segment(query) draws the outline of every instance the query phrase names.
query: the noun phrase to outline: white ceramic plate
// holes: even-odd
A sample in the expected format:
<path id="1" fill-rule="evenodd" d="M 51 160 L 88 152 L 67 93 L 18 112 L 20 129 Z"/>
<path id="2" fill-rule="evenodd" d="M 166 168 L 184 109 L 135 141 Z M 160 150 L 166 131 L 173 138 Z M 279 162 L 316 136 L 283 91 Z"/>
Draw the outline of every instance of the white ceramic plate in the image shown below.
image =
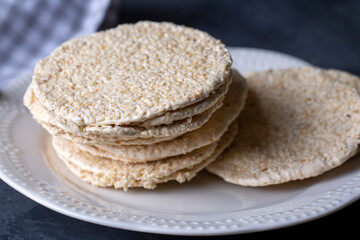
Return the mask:
<path id="1" fill-rule="evenodd" d="M 70 173 L 54 154 L 51 148 L 46 144 L 47 134 L 32 118 L 30 114 L 22 105 L 22 96 L 31 77 L 27 75 L 10 85 L 0 99 L 0 175 L 1 179 L 26 196 L 51 209 L 72 217 L 102 225 L 131 230 L 156 233 L 184 235 L 213 235 L 252 232 L 289 226 L 321 217 L 345 206 L 358 199 L 360 195 L 360 159 L 351 159 L 345 164 L 318 177 L 269 187 L 254 188 L 237 186 L 227 183 L 204 171 L 192 181 L 182 184 L 172 182 L 160 185 L 155 191 L 137 189 L 124 192 L 120 190 L 96 188 L 84 183 Z M 283 54 L 262 50 L 243 48 L 231 48 L 235 68 L 244 73 L 250 71 L 306 65 L 303 61 Z"/>

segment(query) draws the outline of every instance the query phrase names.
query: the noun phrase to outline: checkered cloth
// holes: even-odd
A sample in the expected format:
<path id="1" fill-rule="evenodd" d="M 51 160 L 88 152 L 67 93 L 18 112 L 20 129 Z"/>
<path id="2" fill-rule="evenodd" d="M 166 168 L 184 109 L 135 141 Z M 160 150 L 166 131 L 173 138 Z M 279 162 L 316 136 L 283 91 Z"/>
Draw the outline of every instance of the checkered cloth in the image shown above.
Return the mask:
<path id="1" fill-rule="evenodd" d="M 29 72 L 33 71 L 35 65 L 38 60 L 48 55 L 52 50 L 63 42 L 78 35 L 85 35 L 96 31 L 103 19 L 111 0 L 31 0 L 23 1 L 1 0 L 0 3 L 0 90 L 8 83 L 18 77 Z"/>

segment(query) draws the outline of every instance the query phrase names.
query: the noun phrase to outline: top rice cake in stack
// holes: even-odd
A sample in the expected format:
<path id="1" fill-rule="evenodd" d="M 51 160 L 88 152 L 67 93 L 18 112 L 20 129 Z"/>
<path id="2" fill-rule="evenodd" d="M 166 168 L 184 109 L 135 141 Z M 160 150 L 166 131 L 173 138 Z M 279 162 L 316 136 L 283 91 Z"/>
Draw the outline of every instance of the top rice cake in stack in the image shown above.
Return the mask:
<path id="1" fill-rule="evenodd" d="M 231 71 L 232 59 L 224 44 L 204 32 L 190 28 L 169 23 L 158 23 L 145 21 L 134 24 L 125 24 L 109 30 L 78 38 L 66 42 L 37 64 L 32 81 L 24 97 L 24 102 L 38 122 L 51 134 L 58 137 L 53 139 L 53 145 L 59 156 L 73 172 L 87 181 L 99 186 L 112 186 L 123 188 L 138 186 L 154 188 L 157 183 L 175 179 L 181 182 L 191 178 L 217 155 L 235 138 L 236 126 L 232 126 L 232 132 L 225 134 L 232 122 L 241 111 L 247 91 L 246 82 L 238 73 Z M 206 132 L 202 126 L 208 122 L 215 130 Z M 151 161 L 153 174 L 144 174 Z M 229 116 L 221 128 L 221 115 Z M 209 139 L 200 141 L 199 137 L 203 132 Z M 175 145 L 172 141 L 178 142 L 181 149 L 173 151 Z M 237 92 L 227 94 L 230 84 Z M 183 159 L 198 159 L 194 161 L 179 161 Z M 160 170 L 170 166 L 171 171 Z M 177 158 L 172 165 L 170 158 Z M 146 154 L 136 154 L 137 150 Z M 214 116 L 216 120 L 208 121 Z M 163 173 L 154 176 L 159 171 Z M 115 169 L 121 169 L 121 173 Z"/>

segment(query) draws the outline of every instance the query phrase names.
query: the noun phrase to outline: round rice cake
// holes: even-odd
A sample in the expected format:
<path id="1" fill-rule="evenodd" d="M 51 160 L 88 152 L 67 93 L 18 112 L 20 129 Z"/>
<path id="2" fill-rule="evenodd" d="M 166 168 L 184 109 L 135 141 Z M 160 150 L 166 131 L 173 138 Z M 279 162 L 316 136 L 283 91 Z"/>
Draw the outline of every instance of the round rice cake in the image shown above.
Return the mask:
<path id="1" fill-rule="evenodd" d="M 342 78 L 347 79 L 349 75 L 338 71 L 336 77 L 329 71 L 311 67 L 290 69 L 269 71 L 252 74 L 247 80 L 249 88 L 248 97 L 244 109 L 238 119 L 239 128 L 238 135 L 231 146 L 219 157 L 217 161 L 208 166 L 207 170 L 219 176 L 229 182 L 246 186 L 262 186 L 283 183 L 289 181 L 307 178 L 319 175 L 342 164 L 357 152 L 360 137 L 360 96 L 354 87 L 337 79 Z"/>
<path id="2" fill-rule="evenodd" d="M 126 191 L 129 187 L 143 187 L 149 189 L 154 189 L 158 183 L 166 182 L 170 180 L 175 180 L 181 183 L 187 181 L 195 177 L 196 173 L 203 169 L 217 157 L 232 141 L 235 138 L 237 130 L 237 124 L 233 123 L 230 127 L 228 131 L 223 135 L 219 141 L 184 155 L 177 156 L 157 161 L 142 163 L 125 163 L 121 161 L 116 161 L 104 158 L 95 157 L 89 153 L 81 151 L 73 142 L 60 137 L 53 137 L 53 146 L 60 159 L 62 159 L 67 166 L 72 172 L 83 180 L 96 186 L 103 187 L 109 187 L 122 188 Z"/>
<path id="3" fill-rule="evenodd" d="M 160 118 L 168 124 L 145 126 L 141 124 L 138 126 L 122 126 L 114 125 L 92 126 L 88 126 L 75 133 L 70 129 L 60 123 L 42 107 L 35 95 L 33 90 L 34 82 L 31 83 L 26 92 L 24 98 L 24 103 L 28 108 L 36 120 L 49 132 L 53 135 L 62 135 L 76 142 L 85 143 L 112 143 L 122 141 L 135 140 L 139 138 L 156 138 L 171 139 L 183 134 L 188 131 L 196 129 L 203 125 L 218 108 L 222 106 L 222 101 L 226 92 L 227 92 L 232 81 L 232 77 L 225 81 L 225 84 L 214 92 L 207 98 L 202 101 L 186 107 L 177 111 L 169 112 L 149 120 L 150 121 L 158 123 Z M 147 142 L 152 143 L 151 139 L 142 142 Z M 195 116 L 190 114 L 200 113 Z M 174 119 L 178 121 L 173 122 Z"/>
<path id="4" fill-rule="evenodd" d="M 50 56 L 38 62 L 33 75 L 33 91 L 41 106 L 59 123 L 76 135 L 80 135 L 84 128 L 88 127 L 90 131 L 98 132 L 119 131 L 110 127 L 128 126 L 141 123 L 171 111 L 175 111 L 199 102 L 207 98 L 215 91 L 223 85 L 229 77 L 232 60 L 230 54 L 223 43 L 204 32 L 187 27 L 164 22 L 160 23 L 146 21 L 133 24 L 124 24 L 112 29 L 73 39 L 63 44 L 52 52 Z M 123 131 L 126 136 L 134 133 Z M 154 121 L 157 126 L 161 121 Z"/>
<path id="5" fill-rule="evenodd" d="M 111 145 L 97 144 L 93 145 L 85 144 L 76 144 L 78 148 L 95 156 L 102 157 L 128 162 L 141 162 L 157 160 L 169 157 L 188 153 L 217 141 L 223 135 L 230 125 L 237 117 L 244 106 L 247 93 L 247 89 L 246 80 L 235 70 L 233 70 L 233 81 L 229 91 L 225 97 L 223 106 L 215 112 L 209 120 L 203 126 L 196 130 L 188 132 L 178 137 L 168 141 L 164 141 L 149 145 Z"/>
<path id="6" fill-rule="evenodd" d="M 156 126 L 148 128 L 131 126 L 121 126 L 105 125 L 100 128 L 98 127 L 89 126 L 75 134 L 67 129 L 63 129 L 61 124 L 60 124 L 49 114 L 42 108 L 36 98 L 31 99 L 34 95 L 30 90 L 25 95 L 24 100 L 26 105 L 32 113 L 34 118 L 52 135 L 63 136 L 76 142 L 85 143 L 112 143 L 124 140 L 130 140 L 140 138 L 147 138 L 154 137 L 166 139 L 167 138 L 174 138 L 183 134 L 189 131 L 192 131 L 199 128 L 208 121 L 214 112 L 222 106 L 222 99 L 205 111 L 197 115 L 165 125 Z"/>

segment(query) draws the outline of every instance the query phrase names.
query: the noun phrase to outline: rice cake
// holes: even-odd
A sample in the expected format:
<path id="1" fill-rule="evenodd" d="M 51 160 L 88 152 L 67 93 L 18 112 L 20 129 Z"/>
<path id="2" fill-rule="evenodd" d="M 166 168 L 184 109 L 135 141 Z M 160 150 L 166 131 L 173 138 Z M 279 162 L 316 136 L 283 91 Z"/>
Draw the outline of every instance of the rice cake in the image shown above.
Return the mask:
<path id="1" fill-rule="evenodd" d="M 131 126 L 119 126 L 105 125 L 101 128 L 97 127 L 89 126 L 75 134 L 69 131 L 69 129 L 63 129 L 61 124 L 58 124 L 55 119 L 42 108 L 36 100 L 29 100 L 33 95 L 30 89 L 26 94 L 24 98 L 24 101 L 36 120 L 52 135 L 63 136 L 77 142 L 111 143 L 123 140 L 129 140 L 139 138 L 148 138 L 153 137 L 168 138 L 166 137 L 174 138 L 190 131 L 200 128 L 203 124 L 207 122 L 213 113 L 222 106 L 222 99 L 211 107 L 202 113 L 183 120 L 180 120 L 168 125 L 163 125 L 147 128 Z"/>
<path id="2" fill-rule="evenodd" d="M 355 88 L 339 80 L 339 78 L 347 79 L 349 75 L 338 71 L 336 77 L 329 71 L 311 67 L 269 71 L 252 74 L 248 79 L 249 91 L 247 101 L 238 121 L 239 126 L 238 135 L 231 146 L 220 156 L 218 160 L 208 166 L 207 170 L 221 177 L 226 181 L 245 186 L 262 186 L 283 183 L 288 181 L 307 178 L 319 175 L 342 164 L 357 152 L 359 142 L 360 126 L 360 98 Z"/>
<path id="3" fill-rule="evenodd" d="M 246 80 L 235 70 L 232 71 L 233 81 L 229 91 L 225 97 L 223 106 L 215 112 L 211 118 L 200 128 L 196 130 L 188 132 L 174 139 L 149 145 L 110 145 L 98 144 L 94 145 L 84 144 L 76 144 L 81 150 L 89 153 L 94 156 L 109 158 L 113 160 L 120 160 L 126 162 L 141 162 L 157 160 L 173 156 L 184 154 L 218 141 L 231 124 L 237 117 L 244 106 L 247 90 Z"/>
<path id="4" fill-rule="evenodd" d="M 132 140 L 138 138 L 158 138 L 171 139 L 190 131 L 198 128 L 206 122 L 210 118 L 211 114 L 221 107 L 224 95 L 228 90 L 230 83 L 231 85 L 232 78 L 228 78 L 225 82 L 226 83 L 213 93 L 206 99 L 193 105 L 187 107 L 174 112 L 168 113 L 154 119 L 149 119 L 153 122 L 158 122 L 160 118 L 171 124 L 164 124 L 160 126 L 140 127 L 143 125 L 135 126 L 120 126 L 108 125 L 100 127 L 88 126 L 76 133 L 72 133 L 70 129 L 66 128 L 58 122 L 43 108 L 34 94 L 33 89 L 34 83 L 32 82 L 27 91 L 24 97 L 24 103 L 29 109 L 36 120 L 53 135 L 62 135 L 74 141 L 84 143 L 94 143 L 99 142 L 112 143 L 122 141 Z M 194 117 L 190 114 L 198 113 L 200 109 L 202 112 Z M 173 120 L 182 118 L 181 116 L 186 119 L 177 120 L 174 124 Z"/>
<path id="5" fill-rule="evenodd" d="M 122 188 L 126 191 L 129 187 L 143 187 L 149 189 L 154 189 L 158 183 L 166 182 L 170 180 L 175 180 L 181 183 L 192 179 L 196 174 L 210 163 L 215 160 L 218 155 L 230 144 L 236 135 L 238 125 L 234 123 L 218 142 L 216 142 L 187 154 L 174 157 L 162 160 L 144 163 L 128 163 L 95 157 L 77 148 L 71 141 L 58 137 L 53 137 L 53 145 L 58 155 L 64 162 L 72 172 L 83 180 L 96 186 Z"/>
<path id="6" fill-rule="evenodd" d="M 86 127 L 95 132 L 116 132 L 120 129 L 112 129 L 111 126 L 127 126 L 143 122 L 171 111 L 175 111 L 199 102 L 207 98 L 215 91 L 224 84 L 229 77 L 232 62 L 230 54 L 223 44 L 206 33 L 198 30 L 165 22 L 159 23 L 146 21 L 133 24 L 123 24 L 113 29 L 70 40 L 54 50 L 48 57 L 38 62 L 36 66 L 33 78 L 33 91 L 40 104 L 55 120 L 76 135 L 80 135 Z M 134 133 L 125 131 L 123 134 L 127 136 Z M 157 120 L 156 125 L 161 124 Z"/>

